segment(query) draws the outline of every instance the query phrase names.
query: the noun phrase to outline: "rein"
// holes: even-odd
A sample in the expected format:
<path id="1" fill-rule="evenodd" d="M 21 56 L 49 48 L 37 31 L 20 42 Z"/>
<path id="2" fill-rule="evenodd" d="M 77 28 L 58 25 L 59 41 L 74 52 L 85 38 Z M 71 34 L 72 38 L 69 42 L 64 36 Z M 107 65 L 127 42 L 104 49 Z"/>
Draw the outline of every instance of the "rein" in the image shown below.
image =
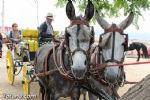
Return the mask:
<path id="1" fill-rule="evenodd" d="M 56 59 L 58 59 L 56 55 L 56 48 L 58 45 L 59 44 L 55 44 L 53 41 L 52 44 L 53 46 L 52 51 L 50 50 L 47 55 L 47 56 L 51 53 L 53 53 L 53 57 L 55 65 L 56 65 L 56 69 L 52 70 L 53 71 L 48 71 L 48 67 L 47 62 L 48 64 L 47 60 L 48 62 L 47 58 L 49 57 L 45 57 L 44 68 L 44 72 L 39 73 L 35 74 L 34 75 L 38 77 L 44 77 L 56 71 L 60 71 L 58 72 L 65 77 L 70 80 L 73 80 L 75 78 L 73 76 L 69 75 L 69 74 L 66 70 L 63 63 L 62 56 L 61 57 L 62 53 L 63 52 L 61 52 L 63 48 L 63 43 L 65 42 L 61 42 L 60 46 L 58 47 L 59 49 L 58 53 L 59 51 L 60 53 L 59 63 L 58 65 L 58 60 Z"/>
<path id="2" fill-rule="evenodd" d="M 62 55 L 62 51 L 64 44 L 63 46 L 64 42 L 61 42 L 59 49 L 60 55 L 59 54 L 60 58 L 59 60 L 60 64 L 59 66 L 57 60 L 58 58 L 56 56 L 56 49 L 54 47 L 55 44 L 53 42 L 53 56 L 54 62 L 58 71 L 59 71 L 59 73 L 65 77 L 70 80 L 73 80 L 74 78 L 71 74 L 70 76 L 67 70 L 66 70 L 63 63 Z"/>

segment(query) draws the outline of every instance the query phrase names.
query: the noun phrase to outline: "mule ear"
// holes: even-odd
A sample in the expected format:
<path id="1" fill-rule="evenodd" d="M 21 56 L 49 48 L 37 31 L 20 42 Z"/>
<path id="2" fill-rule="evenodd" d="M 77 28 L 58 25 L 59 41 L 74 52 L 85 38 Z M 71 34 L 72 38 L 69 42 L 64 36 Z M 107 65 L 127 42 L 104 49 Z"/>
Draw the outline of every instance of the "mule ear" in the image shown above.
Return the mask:
<path id="1" fill-rule="evenodd" d="M 75 14 L 75 10 L 74 5 L 73 5 L 71 0 L 68 0 L 68 2 L 66 6 L 66 13 L 67 17 L 71 20 L 75 19 L 76 15 Z"/>
<path id="2" fill-rule="evenodd" d="M 119 24 L 119 27 L 124 30 L 125 29 L 132 23 L 134 17 L 134 13 L 132 11 L 129 16 L 123 21 Z"/>
<path id="3" fill-rule="evenodd" d="M 110 24 L 100 16 L 99 15 L 98 11 L 96 9 L 95 16 L 95 17 L 99 25 L 104 29 L 106 29 L 110 27 Z"/>
<path id="4" fill-rule="evenodd" d="M 94 14 L 94 7 L 93 3 L 89 0 L 88 0 L 88 4 L 85 10 L 85 19 L 88 21 L 90 21 Z"/>

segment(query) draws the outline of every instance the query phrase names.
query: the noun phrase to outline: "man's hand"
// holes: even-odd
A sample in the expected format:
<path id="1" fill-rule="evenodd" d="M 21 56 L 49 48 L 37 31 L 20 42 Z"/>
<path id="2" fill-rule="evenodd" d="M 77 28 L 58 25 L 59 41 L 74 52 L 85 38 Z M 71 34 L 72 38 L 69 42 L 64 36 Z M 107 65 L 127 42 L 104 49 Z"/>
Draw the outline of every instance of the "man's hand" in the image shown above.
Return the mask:
<path id="1" fill-rule="evenodd" d="M 21 42 L 21 39 L 13 39 L 12 42 L 16 43 Z"/>

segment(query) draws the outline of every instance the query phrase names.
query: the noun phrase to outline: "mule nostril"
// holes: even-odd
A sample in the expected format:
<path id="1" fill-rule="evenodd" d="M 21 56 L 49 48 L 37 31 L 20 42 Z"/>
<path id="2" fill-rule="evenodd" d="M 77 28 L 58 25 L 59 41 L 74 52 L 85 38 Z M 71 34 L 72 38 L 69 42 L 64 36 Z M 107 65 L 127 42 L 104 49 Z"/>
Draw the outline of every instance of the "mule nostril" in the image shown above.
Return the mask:
<path id="1" fill-rule="evenodd" d="M 87 65 L 87 61 L 85 60 L 84 64 Z"/>

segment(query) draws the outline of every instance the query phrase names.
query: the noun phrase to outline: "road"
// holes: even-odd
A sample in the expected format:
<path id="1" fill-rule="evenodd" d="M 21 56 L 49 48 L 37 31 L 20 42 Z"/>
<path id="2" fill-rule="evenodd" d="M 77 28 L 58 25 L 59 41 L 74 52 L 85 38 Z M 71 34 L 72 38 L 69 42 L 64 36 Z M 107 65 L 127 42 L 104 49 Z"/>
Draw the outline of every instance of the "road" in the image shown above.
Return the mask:
<path id="1" fill-rule="evenodd" d="M 6 59 L 5 58 L 5 53 L 4 51 L 3 57 L 3 59 L 0 59 L 0 100 L 12 100 L 10 99 L 4 99 L 4 95 L 7 94 L 13 94 L 22 95 L 23 94 L 22 81 L 22 73 L 15 77 L 15 80 L 14 85 L 9 85 L 7 81 L 7 76 L 5 64 Z M 150 73 L 150 64 L 147 64 L 143 65 L 135 65 L 127 66 L 125 67 L 126 77 L 128 81 L 139 81 L 143 78 Z M 39 100 L 41 99 L 36 99 L 40 97 L 39 88 L 38 84 L 36 82 L 32 82 L 34 83 L 31 83 L 31 95 L 35 95 L 38 97 L 35 99 L 31 99 L 34 100 Z M 126 85 L 125 86 L 120 88 L 119 90 L 119 94 L 120 96 L 124 94 L 131 86 L 134 86 L 130 84 Z M 125 58 L 125 62 L 135 62 L 136 60 L 136 58 Z M 141 59 L 141 61 L 150 61 L 150 59 Z M 71 100 L 68 98 L 61 98 L 61 100 Z M 6 51 L 6 48 L 3 48 L 3 50 Z M 82 100 L 82 96 L 81 99 Z M 17 100 L 16 98 L 15 100 Z M 23 100 L 22 98 L 21 100 Z"/>

